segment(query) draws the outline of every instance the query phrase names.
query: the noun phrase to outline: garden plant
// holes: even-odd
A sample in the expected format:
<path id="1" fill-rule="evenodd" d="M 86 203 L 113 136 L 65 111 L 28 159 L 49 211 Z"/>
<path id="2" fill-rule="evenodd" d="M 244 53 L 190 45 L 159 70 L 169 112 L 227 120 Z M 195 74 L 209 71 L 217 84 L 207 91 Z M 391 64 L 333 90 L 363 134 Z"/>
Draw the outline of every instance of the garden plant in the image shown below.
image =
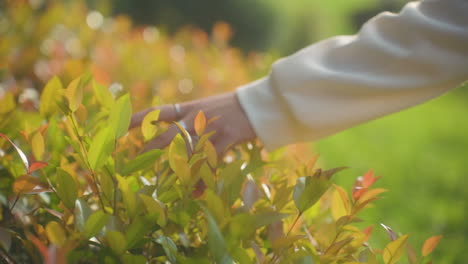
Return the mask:
<path id="1" fill-rule="evenodd" d="M 364 221 L 358 215 L 382 196 L 386 190 L 372 186 L 378 179 L 371 170 L 357 178 L 352 189 L 347 190 L 333 183 L 333 175 L 346 168 L 319 169 L 316 156 L 303 163 L 292 157 L 285 148 L 267 154 L 256 141 L 233 148 L 223 156 L 217 154 L 209 139 L 215 132 L 206 133 L 212 119 L 207 120 L 203 112 L 199 112 L 194 122 L 197 140 L 180 125 L 180 132 L 167 148 L 141 152 L 145 143 L 165 131 L 168 124 L 155 124 L 159 111 L 150 112 L 139 128 L 128 130 L 132 113 L 147 106 L 199 97 L 236 87 L 262 74 L 274 57 L 255 53 L 245 56 L 227 44 L 233 31 L 224 23 L 217 24 L 210 35 L 194 28 L 186 28 L 171 38 L 155 27 L 132 29 L 130 21 L 124 17 L 106 18 L 98 11 L 90 11 L 80 2 L 64 4 L 52 2 L 45 8 L 36 9 L 19 1 L 6 1 L 9 5 L 1 19 L 0 60 L 1 74 L 0 107 L 0 263 L 387 263 L 431 263 L 431 254 L 442 236 L 430 237 L 422 246 L 412 247 L 408 242 L 408 235 L 394 233 L 390 227 L 376 222 L 361 230 L 355 224 Z M 367 243 L 372 232 L 388 232 L 389 240 L 386 245 L 376 246 Z"/>

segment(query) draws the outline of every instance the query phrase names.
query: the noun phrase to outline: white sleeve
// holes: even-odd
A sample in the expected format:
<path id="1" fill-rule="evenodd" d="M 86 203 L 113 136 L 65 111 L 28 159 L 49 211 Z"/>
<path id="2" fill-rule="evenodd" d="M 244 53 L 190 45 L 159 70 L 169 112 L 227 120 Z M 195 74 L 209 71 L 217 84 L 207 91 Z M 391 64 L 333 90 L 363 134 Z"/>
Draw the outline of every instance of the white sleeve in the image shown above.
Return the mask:
<path id="1" fill-rule="evenodd" d="M 241 87 L 236 90 L 241 106 L 245 111 L 258 137 L 269 150 L 291 143 L 316 140 L 378 117 L 410 107 L 440 95 L 468 79 L 468 0 L 427 0 L 409 3 L 397 14 L 386 12 L 378 15 L 366 23 L 357 35 L 330 38 L 312 45 L 292 55 L 275 62 L 269 75 L 259 80 Z"/>

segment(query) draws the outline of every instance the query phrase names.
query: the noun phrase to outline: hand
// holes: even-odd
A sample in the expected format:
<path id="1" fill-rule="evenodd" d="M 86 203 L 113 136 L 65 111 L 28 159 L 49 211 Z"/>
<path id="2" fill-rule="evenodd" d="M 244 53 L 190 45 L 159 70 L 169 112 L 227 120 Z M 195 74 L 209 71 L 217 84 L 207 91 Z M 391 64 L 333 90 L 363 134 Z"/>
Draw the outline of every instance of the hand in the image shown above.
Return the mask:
<path id="1" fill-rule="evenodd" d="M 222 155 L 231 147 L 240 143 L 255 139 L 256 135 L 234 92 L 231 92 L 179 104 L 181 112 L 177 113 L 174 105 L 167 105 L 156 107 L 152 107 L 133 115 L 131 121 L 130 128 L 140 126 L 146 114 L 154 110 L 160 109 L 160 113 L 158 122 L 169 122 L 182 121 L 185 123 L 187 132 L 195 136 L 194 124 L 194 120 L 199 111 L 203 112 L 208 120 L 215 117 L 219 117 L 207 126 L 205 133 L 216 131 L 210 138 L 211 143 L 214 145 L 218 155 Z M 172 140 L 175 135 L 181 131 L 175 124 L 171 124 L 166 132 L 153 139 L 145 146 L 143 151 L 147 151 L 153 149 L 158 149 L 166 147 Z"/>

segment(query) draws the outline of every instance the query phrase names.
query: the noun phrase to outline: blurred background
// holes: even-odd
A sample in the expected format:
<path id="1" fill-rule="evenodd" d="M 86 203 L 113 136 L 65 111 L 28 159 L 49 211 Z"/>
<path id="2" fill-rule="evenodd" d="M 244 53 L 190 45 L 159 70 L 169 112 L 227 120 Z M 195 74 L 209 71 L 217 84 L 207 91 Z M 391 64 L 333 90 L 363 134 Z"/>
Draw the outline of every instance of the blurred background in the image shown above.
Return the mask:
<path id="1" fill-rule="evenodd" d="M 38 92 L 48 79 L 57 74 L 66 83 L 87 69 L 91 69 L 97 80 L 115 89 L 130 89 L 139 109 L 157 102 L 172 102 L 197 98 L 232 89 L 262 76 L 267 73 L 272 62 L 314 42 L 334 35 L 355 33 L 366 20 L 382 11 L 398 11 L 407 1 L 389 0 L 332 0 L 328 1 L 306 0 L 201 0 L 193 1 L 171 0 L 111 0 L 107 1 L 47 0 L 2 0 L 0 4 L 0 99 L 6 93 L 13 93 L 25 109 L 34 109 L 38 102 Z M 465 121 L 468 110 L 466 86 L 425 104 L 354 128 L 310 145 L 311 152 L 320 154 L 321 165 L 325 167 L 351 166 L 335 180 L 349 189 L 356 175 L 361 175 L 371 168 L 382 177 L 378 184 L 391 191 L 363 216 L 365 223 L 383 223 L 398 232 L 409 233 L 412 244 L 421 246 L 425 239 L 433 235 L 442 234 L 444 238 L 435 252 L 435 263 L 464 263 L 468 258 L 465 241 L 468 236 L 466 183 L 468 158 L 468 125 Z M 376 228 L 372 242 L 382 248 L 388 239 L 383 229 Z M 146 100 L 157 95 L 158 100 Z"/>

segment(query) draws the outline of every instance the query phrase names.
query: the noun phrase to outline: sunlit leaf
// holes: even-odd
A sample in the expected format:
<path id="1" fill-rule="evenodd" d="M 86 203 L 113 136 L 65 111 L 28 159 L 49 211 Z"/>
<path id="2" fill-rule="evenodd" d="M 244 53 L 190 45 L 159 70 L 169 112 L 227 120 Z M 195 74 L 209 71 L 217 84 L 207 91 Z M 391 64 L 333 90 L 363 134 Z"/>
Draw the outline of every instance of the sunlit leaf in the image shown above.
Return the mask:
<path id="1" fill-rule="evenodd" d="M 92 84 L 94 95 L 100 104 L 108 109 L 110 109 L 113 105 L 114 104 L 113 97 L 109 90 L 105 86 L 100 84 L 93 80 Z"/>
<path id="2" fill-rule="evenodd" d="M 350 207 L 349 204 L 344 204 L 350 201 L 344 201 L 339 191 L 335 189 L 333 192 L 332 198 L 331 211 L 334 219 L 338 220 L 340 218 L 349 214 L 350 212 L 348 211 Z"/>
<path id="3" fill-rule="evenodd" d="M 384 248 L 383 253 L 383 257 L 385 264 L 393 264 L 397 262 L 403 254 L 404 253 L 408 237 L 408 235 L 404 235 L 391 242 Z"/>
<path id="4" fill-rule="evenodd" d="M 59 247 L 60 247 L 65 243 L 66 239 L 65 231 L 64 230 L 61 225 L 54 221 L 50 221 L 45 228 L 47 236 L 50 242 L 54 244 Z"/>
<path id="5" fill-rule="evenodd" d="M 203 112 L 201 111 L 199 111 L 195 118 L 194 122 L 194 126 L 196 134 L 199 136 L 201 136 L 204 132 L 206 128 L 206 118 Z"/>
<path id="6" fill-rule="evenodd" d="M 48 163 L 40 161 L 36 161 L 31 164 L 29 168 L 29 172 L 31 173 L 44 167 L 48 166 Z"/>
<path id="7" fill-rule="evenodd" d="M 132 108 L 129 94 L 125 94 L 118 99 L 114 104 L 110 111 L 109 121 L 109 126 L 113 128 L 114 132 L 116 138 L 120 138 L 127 133 L 130 123 L 132 112 Z"/>
<path id="8" fill-rule="evenodd" d="M 67 172 L 61 168 L 57 168 L 56 173 L 57 171 L 56 178 L 56 191 L 64 205 L 71 210 L 74 208 L 75 204 L 78 194 L 78 189 L 75 181 L 71 175 Z"/>
<path id="9" fill-rule="evenodd" d="M 395 240 L 397 239 L 397 236 L 393 230 L 389 227 L 382 223 L 380 225 L 385 229 L 390 238 L 390 240 L 394 241 Z"/>
<path id="10" fill-rule="evenodd" d="M 129 181 L 129 178 L 125 178 L 120 176 L 117 176 L 118 184 L 118 186 L 122 194 L 123 202 L 124 200 L 125 207 L 128 213 L 131 218 L 135 217 L 137 213 L 137 202 L 135 194 L 131 188 Z"/>
<path id="11" fill-rule="evenodd" d="M 169 150 L 169 162 L 171 167 L 174 171 L 178 177 L 181 182 L 186 186 L 191 182 L 190 175 L 190 169 L 188 163 L 187 151 L 185 142 L 181 135 L 177 134 L 174 138 L 170 145 Z"/>
<path id="12" fill-rule="evenodd" d="M 12 93 L 8 92 L 4 94 L 2 98 L 0 98 L 0 114 L 6 114 L 11 112 L 15 109 L 16 105 L 14 97 Z"/>
<path id="13" fill-rule="evenodd" d="M 426 240 L 422 248 L 422 256 L 424 257 L 430 254 L 435 248 L 442 238 L 441 234 L 437 236 L 433 236 Z"/>
<path id="14" fill-rule="evenodd" d="M 160 109 L 149 112 L 146 116 L 145 116 L 142 122 L 141 129 L 145 142 L 151 139 L 156 135 L 157 131 L 157 127 L 153 122 L 157 121 L 159 119 Z"/>
<path id="15" fill-rule="evenodd" d="M 38 130 L 33 136 L 31 142 L 33 153 L 35 157 L 37 160 L 41 160 L 44 153 L 45 147 L 44 138 L 40 132 Z"/>
<path id="16" fill-rule="evenodd" d="M 103 211 L 99 210 L 91 214 L 87 220 L 85 224 L 84 232 L 83 232 L 86 237 L 89 238 L 94 236 L 98 234 L 106 224 L 109 218 L 109 215 L 105 214 Z"/>
<path id="17" fill-rule="evenodd" d="M 210 141 L 206 141 L 204 148 L 205 154 L 207 155 L 208 161 L 211 167 L 216 168 L 218 160 L 218 158 L 216 150 L 212 143 Z"/>
<path id="18" fill-rule="evenodd" d="M 49 80 L 42 92 L 41 95 L 40 100 L 40 104 L 39 108 L 41 115 L 47 118 L 54 114 L 58 111 L 58 106 L 56 102 L 57 95 L 61 93 L 63 89 L 62 83 L 58 77 L 54 76 L 53 78 Z"/>
<path id="19" fill-rule="evenodd" d="M 114 129 L 110 127 L 106 127 L 99 131 L 98 133 L 94 138 L 90 146 L 88 154 L 91 169 L 96 170 L 102 167 L 105 163 L 113 151 L 115 146 L 114 141 L 115 143 L 115 138 Z"/>
<path id="20" fill-rule="evenodd" d="M 71 112 L 75 112 L 78 108 L 82 101 L 83 97 L 83 86 L 80 85 L 80 82 L 81 78 L 79 77 L 75 79 L 67 86 L 67 87 L 64 92 L 65 98 L 67 99 L 69 110 L 70 108 Z"/>

